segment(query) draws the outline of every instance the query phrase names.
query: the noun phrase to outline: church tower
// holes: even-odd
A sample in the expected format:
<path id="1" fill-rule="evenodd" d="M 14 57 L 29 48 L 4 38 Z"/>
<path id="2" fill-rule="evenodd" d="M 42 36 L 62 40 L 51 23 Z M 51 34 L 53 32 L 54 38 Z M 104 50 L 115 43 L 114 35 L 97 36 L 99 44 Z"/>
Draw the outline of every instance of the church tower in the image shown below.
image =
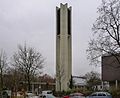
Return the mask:
<path id="1" fill-rule="evenodd" d="M 62 90 L 67 91 L 69 88 L 69 83 L 72 73 L 72 50 L 71 39 L 72 41 L 71 36 L 71 7 L 68 8 L 67 4 L 63 5 L 65 4 L 60 4 L 60 8 L 58 7 L 56 7 L 56 91 L 64 91 Z"/>

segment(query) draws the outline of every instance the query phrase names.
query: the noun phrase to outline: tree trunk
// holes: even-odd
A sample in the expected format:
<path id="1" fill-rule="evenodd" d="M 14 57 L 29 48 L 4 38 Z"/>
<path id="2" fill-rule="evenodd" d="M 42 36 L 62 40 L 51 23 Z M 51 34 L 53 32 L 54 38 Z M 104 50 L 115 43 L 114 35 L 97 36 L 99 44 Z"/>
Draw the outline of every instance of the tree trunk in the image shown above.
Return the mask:
<path id="1" fill-rule="evenodd" d="M 30 80 L 30 76 L 28 74 L 28 88 L 29 92 L 31 89 Z"/>
<path id="2" fill-rule="evenodd" d="M 0 80 L 0 90 L 3 90 L 3 77 L 2 70 L 1 68 Z"/>

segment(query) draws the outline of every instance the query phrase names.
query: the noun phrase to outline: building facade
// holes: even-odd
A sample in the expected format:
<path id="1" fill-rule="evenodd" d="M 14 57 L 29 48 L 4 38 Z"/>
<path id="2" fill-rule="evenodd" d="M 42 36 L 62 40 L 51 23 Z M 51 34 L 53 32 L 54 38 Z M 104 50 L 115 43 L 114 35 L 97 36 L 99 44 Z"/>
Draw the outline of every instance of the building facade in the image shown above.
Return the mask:
<path id="1" fill-rule="evenodd" d="M 102 58 L 102 80 L 105 81 L 114 81 L 119 80 L 120 82 L 120 62 L 119 64 L 120 60 L 120 57 L 116 55 L 117 56 L 107 55 L 103 55 Z"/>
<path id="2" fill-rule="evenodd" d="M 63 5 L 65 4 L 60 4 L 60 8 L 58 7 L 56 7 L 56 91 L 63 91 L 63 90 L 65 91 L 69 89 L 69 82 L 71 77 L 72 71 L 72 52 L 71 37 L 72 37 L 71 34 L 71 7 L 68 8 L 67 4 Z"/>
<path id="3" fill-rule="evenodd" d="M 104 85 L 104 82 L 107 82 L 108 83 L 110 87 L 115 86 L 116 88 L 120 87 L 120 55 L 119 54 L 116 54 L 112 55 L 103 55 L 102 58 L 102 80 Z"/>

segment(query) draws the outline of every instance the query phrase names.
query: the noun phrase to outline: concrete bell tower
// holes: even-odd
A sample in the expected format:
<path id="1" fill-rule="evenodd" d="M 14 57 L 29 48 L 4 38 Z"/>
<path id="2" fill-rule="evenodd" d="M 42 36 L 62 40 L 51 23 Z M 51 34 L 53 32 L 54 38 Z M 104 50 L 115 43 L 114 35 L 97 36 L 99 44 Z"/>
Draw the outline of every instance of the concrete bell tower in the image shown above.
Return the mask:
<path id="1" fill-rule="evenodd" d="M 60 8 L 58 7 L 56 7 L 56 91 L 64 91 L 62 90 L 67 91 L 69 88 L 69 83 L 72 73 L 72 50 L 71 39 L 72 41 L 71 36 L 71 7 L 68 8 L 67 4 L 63 5 L 65 4 L 60 4 Z"/>

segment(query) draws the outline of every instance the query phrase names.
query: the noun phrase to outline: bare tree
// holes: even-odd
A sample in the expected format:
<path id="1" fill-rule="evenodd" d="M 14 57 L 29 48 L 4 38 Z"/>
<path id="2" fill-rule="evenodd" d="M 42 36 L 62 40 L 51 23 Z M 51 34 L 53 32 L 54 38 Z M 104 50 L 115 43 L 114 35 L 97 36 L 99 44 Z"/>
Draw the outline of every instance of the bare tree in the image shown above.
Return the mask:
<path id="1" fill-rule="evenodd" d="M 87 73 L 86 73 L 84 77 L 86 78 L 87 87 L 90 89 L 92 89 L 93 86 L 100 85 L 101 83 L 100 74 L 96 72 L 92 71 Z"/>
<path id="2" fill-rule="evenodd" d="M 25 78 L 27 83 L 28 83 L 28 90 L 32 89 L 31 88 L 30 84 L 31 84 L 32 77 L 39 73 L 40 75 L 41 71 L 41 70 L 43 67 L 44 60 L 41 54 L 42 53 L 40 53 L 34 50 L 36 49 L 29 47 L 26 46 L 26 44 L 23 46 L 19 45 L 18 50 L 18 52 L 13 55 L 13 63 L 14 61 L 13 65 L 22 72 Z"/>
<path id="3" fill-rule="evenodd" d="M 14 90 L 19 90 L 17 89 L 21 90 L 19 89 L 20 87 L 20 83 L 23 81 L 25 81 L 25 79 L 23 75 L 25 75 L 18 69 L 15 68 L 17 67 L 13 68 L 15 67 L 10 67 L 9 69 L 4 76 L 4 82 L 5 86 L 9 89 L 13 89 L 14 87 Z M 24 86 L 24 88 L 25 88 L 25 87 Z"/>
<path id="4" fill-rule="evenodd" d="M 4 51 L 1 50 L 0 57 L 0 90 L 4 89 L 3 88 L 3 77 L 6 71 L 7 65 L 7 57 Z"/>
<path id="5" fill-rule="evenodd" d="M 90 60 L 92 64 L 97 65 L 100 60 L 100 58 L 98 57 L 100 57 L 104 54 L 110 55 L 115 57 L 119 64 L 120 64 L 120 58 L 119 60 L 120 54 L 120 0 L 102 0 L 102 4 L 101 5 L 98 9 L 99 17 L 95 20 L 97 21 L 93 24 L 93 28 L 92 29 L 94 33 L 94 35 L 93 39 L 90 40 L 88 50 L 87 48 L 88 57 Z"/>

